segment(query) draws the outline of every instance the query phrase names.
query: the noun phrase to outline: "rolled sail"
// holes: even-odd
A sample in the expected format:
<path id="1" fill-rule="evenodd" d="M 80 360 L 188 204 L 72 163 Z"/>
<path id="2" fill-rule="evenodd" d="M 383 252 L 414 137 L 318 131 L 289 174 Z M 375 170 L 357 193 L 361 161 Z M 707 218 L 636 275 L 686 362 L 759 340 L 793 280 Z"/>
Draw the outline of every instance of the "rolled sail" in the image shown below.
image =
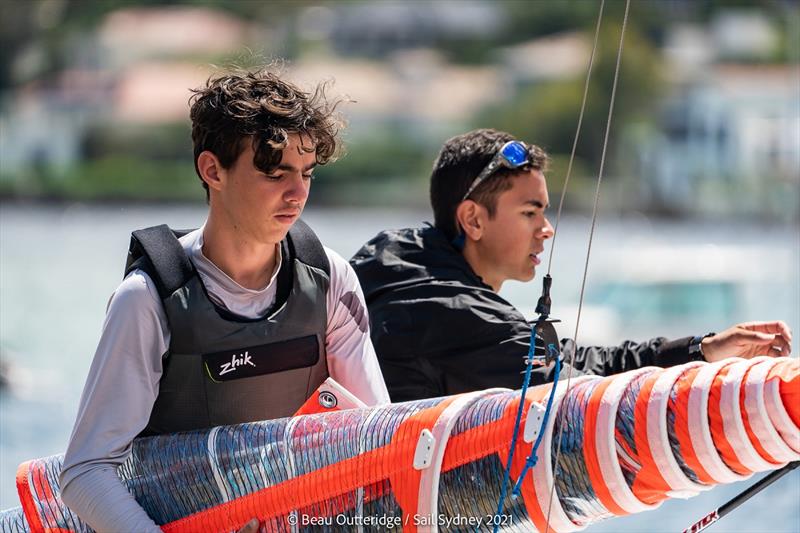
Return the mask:
<path id="1" fill-rule="evenodd" d="M 553 386 L 532 387 L 524 400 L 522 425 L 511 468 L 512 480 L 520 475 L 537 433 L 544 432 L 537 462 L 523 481 L 520 498 L 507 499 L 503 516 L 495 517 L 520 397 L 518 392 L 496 389 L 448 397 L 231 426 L 135 440 L 130 457 L 118 470 L 120 478 L 144 509 L 166 532 L 236 530 L 256 516 L 268 531 L 339 530 L 344 531 L 419 531 L 492 530 L 495 520 L 502 530 L 571 532 L 603 519 L 650 510 L 669 498 L 688 498 L 717 484 L 737 481 L 800 459 L 800 365 L 795 358 L 758 358 L 750 360 L 731 359 L 716 364 L 692 363 L 666 369 L 645 368 L 610 377 L 583 377 L 557 385 L 552 413 L 545 427 L 541 427 L 541 408 Z M 0 513 L 0 532 L 35 531 L 91 531 L 59 498 L 58 480 L 62 455 L 25 462 L 18 471 L 17 481 L 22 507 Z"/>

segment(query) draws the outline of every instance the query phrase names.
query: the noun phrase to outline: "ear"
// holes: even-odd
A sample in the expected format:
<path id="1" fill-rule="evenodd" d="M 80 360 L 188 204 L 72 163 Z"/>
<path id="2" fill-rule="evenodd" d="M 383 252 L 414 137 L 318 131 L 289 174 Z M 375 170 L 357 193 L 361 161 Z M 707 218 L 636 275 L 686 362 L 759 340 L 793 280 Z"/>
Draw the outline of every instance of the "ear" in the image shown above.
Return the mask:
<path id="1" fill-rule="evenodd" d="M 484 220 L 486 213 L 486 209 L 481 205 L 472 200 L 466 200 L 461 202 L 457 208 L 456 213 L 456 222 L 467 239 L 477 241 L 481 239 L 485 227 Z"/>
<path id="2" fill-rule="evenodd" d="M 209 189 L 220 191 L 224 183 L 225 179 L 225 171 L 216 155 L 209 151 L 203 151 L 198 157 L 197 162 L 197 166 L 201 179 L 208 185 Z"/>

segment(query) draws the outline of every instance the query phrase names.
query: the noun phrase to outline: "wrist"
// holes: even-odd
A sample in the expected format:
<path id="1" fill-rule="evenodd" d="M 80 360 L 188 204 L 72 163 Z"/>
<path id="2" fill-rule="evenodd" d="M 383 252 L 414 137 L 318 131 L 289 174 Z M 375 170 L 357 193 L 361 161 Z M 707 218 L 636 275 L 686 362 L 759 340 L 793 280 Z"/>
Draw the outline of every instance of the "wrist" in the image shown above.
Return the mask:
<path id="1" fill-rule="evenodd" d="M 711 338 L 717 333 L 711 332 L 705 335 L 693 337 L 689 345 L 689 357 L 690 361 L 711 361 L 708 359 L 709 351 L 709 347 L 711 343 Z"/>

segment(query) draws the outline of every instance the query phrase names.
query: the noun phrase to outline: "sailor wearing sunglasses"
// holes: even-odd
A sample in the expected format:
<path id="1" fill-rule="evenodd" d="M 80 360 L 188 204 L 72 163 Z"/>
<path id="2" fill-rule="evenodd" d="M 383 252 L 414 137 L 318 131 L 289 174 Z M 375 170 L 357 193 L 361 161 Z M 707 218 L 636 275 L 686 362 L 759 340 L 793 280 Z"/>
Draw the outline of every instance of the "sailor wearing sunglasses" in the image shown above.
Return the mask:
<path id="1" fill-rule="evenodd" d="M 434 165 L 430 185 L 430 197 L 434 215 L 434 226 L 383 231 L 364 245 L 351 260 L 364 291 L 370 317 L 372 338 L 392 400 L 404 401 L 496 387 L 520 388 L 524 356 L 528 353 L 530 326 L 523 315 L 497 293 L 506 280 L 530 281 L 534 277 L 545 242 L 554 232 L 545 212 L 550 203 L 545 178 L 548 156 L 541 148 L 524 143 L 503 132 L 481 128 L 447 140 Z M 611 347 L 577 347 L 570 339 L 561 340 L 563 354 L 573 354 L 574 374 L 609 375 L 648 365 L 665 367 L 694 360 L 714 361 L 728 356 L 789 355 L 792 332 L 782 321 L 739 324 L 717 334 L 698 335 L 670 341 L 661 336 L 642 343 L 627 341 Z M 531 384 L 536 385 L 552 379 L 552 366 L 535 369 Z"/>

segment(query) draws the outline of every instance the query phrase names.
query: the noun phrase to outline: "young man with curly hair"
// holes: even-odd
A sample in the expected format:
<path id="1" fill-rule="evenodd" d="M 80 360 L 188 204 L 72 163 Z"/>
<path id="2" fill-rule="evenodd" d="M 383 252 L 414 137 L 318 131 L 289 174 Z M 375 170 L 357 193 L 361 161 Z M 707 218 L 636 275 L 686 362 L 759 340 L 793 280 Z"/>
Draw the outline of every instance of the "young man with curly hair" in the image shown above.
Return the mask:
<path id="1" fill-rule="evenodd" d="M 392 401 L 404 401 L 496 387 L 520 388 L 522 381 L 523 360 L 528 352 L 531 328 L 523 315 L 497 293 L 506 280 L 530 281 L 533 277 L 546 241 L 554 234 L 545 212 L 550 203 L 544 174 L 548 158 L 541 148 L 520 143 L 507 133 L 482 128 L 447 140 L 433 166 L 429 190 L 435 223 L 433 227 L 383 231 L 370 240 L 351 260 L 364 290 L 370 316 L 372 337 Z M 576 375 L 583 373 L 609 375 L 648 365 L 667 366 L 703 359 L 711 361 L 729 356 L 752 357 L 758 354 L 789 355 L 792 334 L 782 321 L 740 324 L 722 332 L 670 341 L 661 337 L 642 343 L 628 341 L 613 347 L 576 347 L 572 340 L 562 339 L 562 353 L 571 354 Z M 532 378 L 533 385 L 552 380 L 552 366 L 537 368 Z"/>
<path id="2" fill-rule="evenodd" d="M 322 86 L 309 94 L 267 70 L 220 75 L 193 92 L 191 114 L 195 168 L 206 190 L 209 208 L 206 222 L 198 229 L 183 233 L 159 226 L 133 232 L 125 278 L 111 298 L 99 343 L 86 383 L 60 479 L 63 501 L 97 531 L 156 531 L 160 530 L 116 477 L 116 468 L 128 458 L 134 437 L 291 416 L 327 377 L 332 377 L 369 406 L 390 401 L 369 336 L 362 293 L 353 270 L 343 258 L 323 245 L 299 218 L 307 200 L 315 166 L 329 163 L 337 153 L 339 124 Z"/>

